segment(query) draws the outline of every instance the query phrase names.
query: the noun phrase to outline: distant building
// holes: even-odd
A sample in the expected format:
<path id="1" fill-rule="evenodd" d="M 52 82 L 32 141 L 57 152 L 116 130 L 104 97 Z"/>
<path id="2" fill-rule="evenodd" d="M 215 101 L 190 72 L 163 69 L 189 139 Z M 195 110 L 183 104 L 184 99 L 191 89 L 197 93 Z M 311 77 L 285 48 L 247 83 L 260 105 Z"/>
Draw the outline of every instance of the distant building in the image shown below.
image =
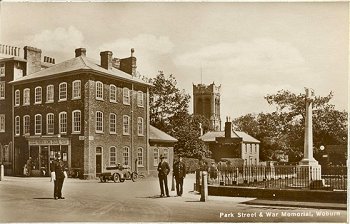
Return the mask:
<path id="1" fill-rule="evenodd" d="M 171 165 L 173 158 L 173 144 L 177 140 L 149 125 L 149 88 L 151 84 L 145 79 L 139 78 L 136 71 L 136 59 L 133 55 L 133 48 L 129 58 L 113 58 L 112 52 L 108 51 L 101 52 L 99 62 L 86 57 L 86 49 L 82 48 L 75 49 L 75 57 L 66 61 L 56 64 L 54 59 L 45 56 L 42 63 L 41 50 L 30 47 L 24 47 L 24 57 L 19 57 L 19 51 L 9 57 L 0 59 L 0 143 L 4 152 L 8 157 L 3 156 L 2 161 L 9 160 L 7 167 L 7 174 L 19 175 L 23 173 L 23 166 L 28 158 L 32 156 L 34 167 L 33 174 L 40 175 L 43 170 L 47 170 L 56 153 L 60 153 L 70 169 L 78 169 L 83 173 L 85 178 L 94 178 L 104 171 L 107 166 L 112 166 L 118 163 L 128 165 L 133 170 L 148 174 L 156 170 L 154 165 L 161 153 L 166 155 Z M 6 50 L 13 48 L 6 46 Z"/>
<path id="2" fill-rule="evenodd" d="M 240 158 L 244 160 L 244 165 L 250 166 L 253 165 L 259 165 L 259 149 L 260 141 L 256 139 L 244 132 L 234 131 L 232 127 L 232 122 L 227 120 L 225 123 L 225 131 L 211 131 L 204 134 L 199 138 L 202 140 L 208 145 L 209 149 L 212 153 L 212 157 L 215 161 L 219 161 L 223 159 L 232 158 Z"/>
<path id="3" fill-rule="evenodd" d="M 209 85 L 200 84 L 196 85 L 193 85 L 193 101 L 194 115 L 202 115 L 207 118 L 210 122 L 211 129 L 216 131 L 220 131 L 221 129 L 220 106 L 220 93 L 221 85 L 217 86 L 213 83 Z"/>

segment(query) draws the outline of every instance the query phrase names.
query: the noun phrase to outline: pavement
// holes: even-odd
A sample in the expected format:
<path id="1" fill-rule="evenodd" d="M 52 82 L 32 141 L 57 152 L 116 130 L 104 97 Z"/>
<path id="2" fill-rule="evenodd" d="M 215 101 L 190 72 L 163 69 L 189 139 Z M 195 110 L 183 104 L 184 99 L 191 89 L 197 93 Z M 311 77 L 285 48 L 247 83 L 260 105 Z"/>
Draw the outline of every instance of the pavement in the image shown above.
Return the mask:
<path id="1" fill-rule="evenodd" d="M 342 205 L 323 206 L 319 203 L 287 202 L 261 200 L 254 198 L 209 196 L 207 202 L 200 202 L 200 195 L 193 191 L 194 181 L 194 175 L 188 175 L 185 180 L 183 197 L 176 197 L 174 191 L 170 191 L 170 198 L 160 198 L 159 185 L 157 178 L 146 178 L 136 182 L 126 181 L 122 183 L 115 183 L 111 182 L 101 183 L 97 180 L 66 179 L 63 188 L 63 195 L 67 198 L 63 200 L 53 200 L 53 183 L 47 178 L 37 178 L 5 177 L 5 181 L 0 181 L 0 222 L 77 222 L 100 222 L 104 221 L 113 222 L 144 222 L 148 221 L 155 222 L 318 222 L 347 222 L 347 212 Z"/>

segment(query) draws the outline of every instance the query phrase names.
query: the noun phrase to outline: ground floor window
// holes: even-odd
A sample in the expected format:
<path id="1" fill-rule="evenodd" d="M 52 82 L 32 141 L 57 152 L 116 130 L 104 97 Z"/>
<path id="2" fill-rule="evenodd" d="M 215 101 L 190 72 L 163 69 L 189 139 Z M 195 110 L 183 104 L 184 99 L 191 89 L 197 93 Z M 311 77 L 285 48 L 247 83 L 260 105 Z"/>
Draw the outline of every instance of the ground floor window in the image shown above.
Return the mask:
<path id="1" fill-rule="evenodd" d="M 123 164 L 125 165 L 129 165 L 129 147 L 125 146 L 123 150 Z"/>
<path id="2" fill-rule="evenodd" d="M 142 168 L 143 164 L 143 148 L 139 147 L 141 148 L 138 148 L 138 152 L 137 157 L 138 161 L 137 162 L 138 166 L 141 166 Z"/>

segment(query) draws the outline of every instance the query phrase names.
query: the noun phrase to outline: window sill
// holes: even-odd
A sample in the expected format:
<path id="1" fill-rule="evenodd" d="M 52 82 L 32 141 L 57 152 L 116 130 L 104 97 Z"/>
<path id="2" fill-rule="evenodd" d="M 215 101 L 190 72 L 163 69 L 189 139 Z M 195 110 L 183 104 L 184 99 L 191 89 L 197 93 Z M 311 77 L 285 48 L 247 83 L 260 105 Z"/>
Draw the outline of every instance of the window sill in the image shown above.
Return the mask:
<path id="1" fill-rule="evenodd" d="M 23 106 L 29 106 L 31 104 L 23 104 Z"/>
<path id="2" fill-rule="evenodd" d="M 144 134 L 138 134 L 138 137 L 144 137 Z"/>
<path id="3" fill-rule="evenodd" d="M 14 105 L 14 107 L 19 107 L 21 105 Z"/>
<path id="4" fill-rule="evenodd" d="M 144 165 L 137 165 L 138 168 L 144 168 Z"/>
<path id="5" fill-rule="evenodd" d="M 102 98 L 94 98 L 99 101 L 104 101 L 104 99 Z"/>
<path id="6" fill-rule="evenodd" d="M 111 101 L 111 100 L 108 102 L 113 103 L 117 103 L 117 101 Z"/>
<path id="7" fill-rule="evenodd" d="M 58 102 L 68 101 L 67 100 L 67 99 L 59 99 Z"/>
<path id="8" fill-rule="evenodd" d="M 70 134 L 76 135 L 81 134 L 81 132 L 73 132 Z"/>
<path id="9" fill-rule="evenodd" d="M 46 103 L 54 103 L 54 101 L 46 101 Z"/>
<path id="10" fill-rule="evenodd" d="M 128 133 L 123 133 L 123 136 L 130 136 L 130 134 Z"/>
<path id="11" fill-rule="evenodd" d="M 35 136 L 41 136 L 43 134 L 39 133 L 35 133 Z"/>
<path id="12" fill-rule="evenodd" d="M 123 102 L 123 105 L 130 106 L 130 103 L 127 103 Z"/>
<path id="13" fill-rule="evenodd" d="M 77 98 L 73 98 L 70 100 L 80 100 L 82 98 L 80 97 L 75 97 Z"/>
<path id="14" fill-rule="evenodd" d="M 15 134 L 15 137 L 20 137 L 20 134 Z"/>
<path id="15" fill-rule="evenodd" d="M 96 134 L 104 134 L 104 132 L 102 131 L 95 131 Z"/>
<path id="16" fill-rule="evenodd" d="M 42 103 L 40 102 L 35 102 L 34 105 L 38 105 Z"/>
<path id="17" fill-rule="evenodd" d="M 144 108 L 143 104 L 142 106 L 140 105 L 136 105 L 140 108 Z"/>
<path id="18" fill-rule="evenodd" d="M 114 132 L 110 132 L 109 134 L 112 135 L 116 135 L 118 133 Z"/>

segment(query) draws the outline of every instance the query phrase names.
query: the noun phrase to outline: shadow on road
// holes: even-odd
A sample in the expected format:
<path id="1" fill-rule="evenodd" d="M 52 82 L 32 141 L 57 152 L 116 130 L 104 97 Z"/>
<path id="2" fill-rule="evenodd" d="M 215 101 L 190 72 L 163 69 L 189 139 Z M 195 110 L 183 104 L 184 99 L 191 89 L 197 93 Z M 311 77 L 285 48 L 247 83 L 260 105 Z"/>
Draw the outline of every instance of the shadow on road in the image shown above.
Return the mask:
<path id="1" fill-rule="evenodd" d="M 155 196 L 152 196 L 138 197 L 135 198 L 145 198 L 148 199 L 146 198 L 151 199 L 162 199 L 176 197 L 174 196 L 166 197 L 162 197 L 159 195 L 153 195 Z"/>
<path id="2" fill-rule="evenodd" d="M 44 199 L 49 200 L 54 200 L 54 198 L 42 197 L 44 198 L 34 198 L 32 199 L 41 200 L 46 200 Z"/>

